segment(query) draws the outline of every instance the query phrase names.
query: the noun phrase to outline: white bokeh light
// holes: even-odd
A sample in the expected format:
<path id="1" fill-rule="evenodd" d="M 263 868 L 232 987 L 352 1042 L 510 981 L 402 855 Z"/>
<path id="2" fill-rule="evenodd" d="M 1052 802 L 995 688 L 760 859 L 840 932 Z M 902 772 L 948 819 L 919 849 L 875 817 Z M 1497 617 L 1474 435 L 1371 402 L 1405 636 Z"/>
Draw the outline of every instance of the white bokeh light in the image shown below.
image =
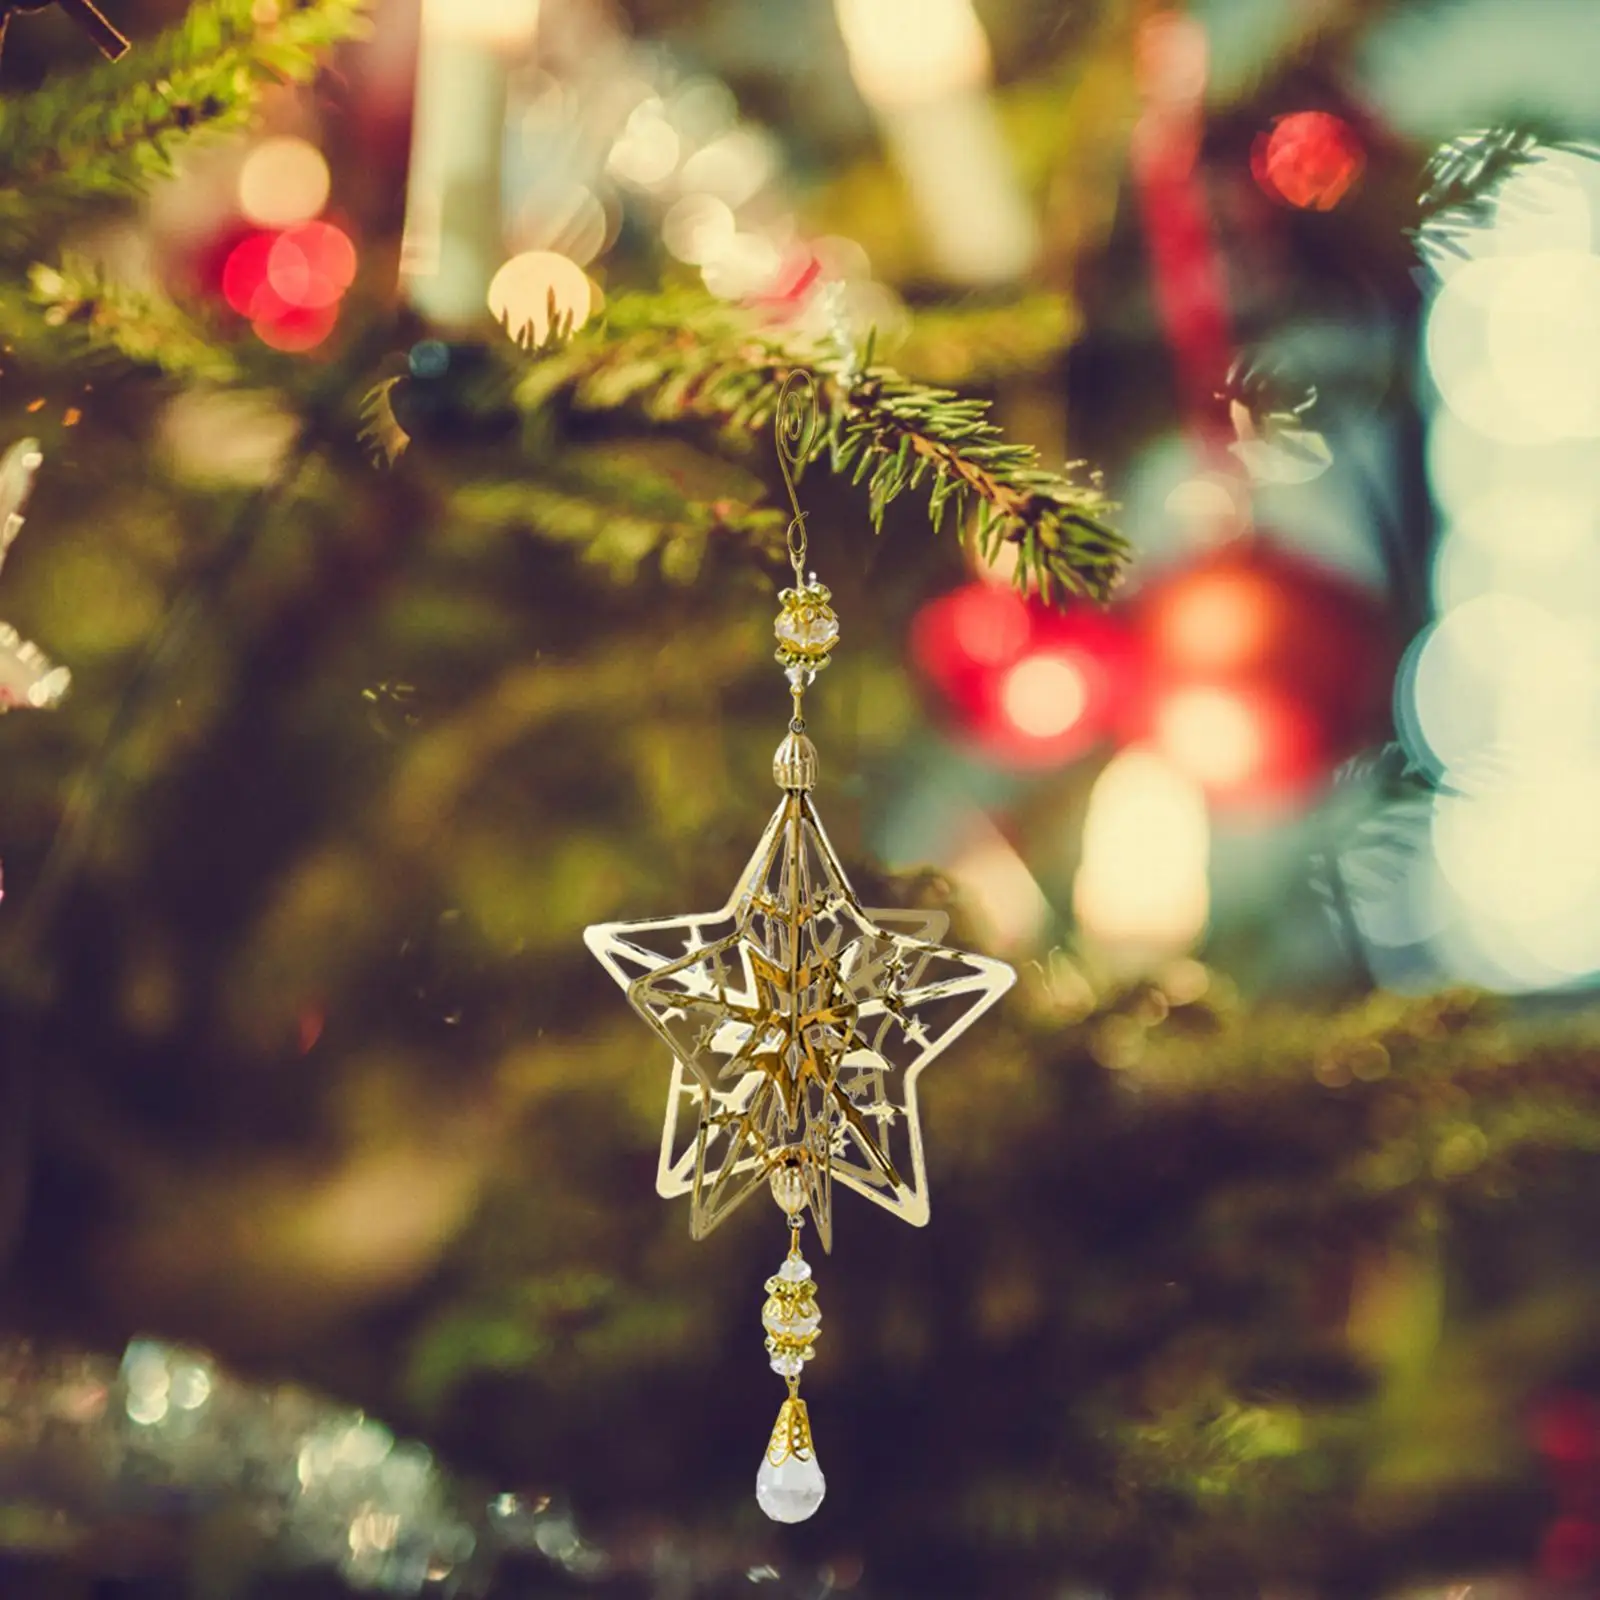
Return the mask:
<path id="1" fill-rule="evenodd" d="M 1490 517 L 1506 526 L 1528 526 L 1531 514 L 1559 521 L 1577 515 L 1591 516 L 1600 503 L 1600 449 L 1589 439 L 1542 440 L 1511 444 L 1485 437 L 1448 408 L 1437 408 L 1429 422 L 1426 461 L 1434 500 L 1453 525 L 1470 521 L 1477 527 Z M 1544 535 L 1535 532 L 1534 538 L 1542 543 Z"/>
<path id="2" fill-rule="evenodd" d="M 713 258 L 702 266 L 702 276 L 707 288 L 714 294 L 724 299 L 739 299 L 771 292 L 784 265 L 784 252 L 773 239 L 761 233 L 740 231 L 734 234 Z"/>
<path id="3" fill-rule="evenodd" d="M 1493 987 L 1514 990 L 1547 988 L 1589 979 L 1600 971 L 1600 830 L 1593 825 L 1600 812 L 1600 764 L 1545 768 L 1523 773 L 1504 787 L 1482 795 L 1443 795 L 1434 802 L 1433 843 L 1440 876 L 1463 912 L 1455 921 L 1454 954 L 1468 969 L 1461 974 Z"/>
<path id="4" fill-rule="evenodd" d="M 1435 803 L 1433 835 L 1437 859 L 1444 877 L 1470 907 L 1494 920 L 1531 924 L 1562 916 L 1593 901 L 1600 879 L 1600 830 L 1593 825 L 1600 814 L 1600 772 L 1545 770 L 1481 795 L 1439 795 Z M 1592 902 L 1587 914 L 1597 916 Z"/>
<path id="5" fill-rule="evenodd" d="M 264 139 L 252 149 L 240 169 L 238 191 L 240 211 L 246 218 L 262 226 L 281 227 L 311 219 L 319 214 L 329 199 L 331 179 L 329 167 L 321 152 L 307 140 L 288 135 Z"/>
<path id="6" fill-rule="evenodd" d="M 1421 237 L 1421 249 L 1440 280 L 1426 322 L 1424 353 L 1441 401 L 1430 421 L 1427 464 L 1442 527 L 1432 574 L 1439 619 L 1414 643 L 1401 674 L 1395 712 L 1405 743 L 1444 781 L 1431 815 L 1432 897 L 1440 923 L 1428 943 L 1443 976 L 1515 993 L 1594 982 L 1600 974 L 1600 640 L 1600 273 L 1595 234 L 1600 212 L 1600 165 L 1590 152 L 1545 150 L 1502 180 L 1484 224 Z"/>
<path id="7" fill-rule="evenodd" d="M 1401 723 L 1422 758 L 1457 784 L 1478 787 L 1497 782 L 1516 765 L 1541 761 L 1595 734 L 1596 670 L 1594 645 L 1587 631 L 1520 596 L 1496 591 L 1470 600 L 1446 613 L 1422 638 L 1401 685 Z"/>
<path id="8" fill-rule="evenodd" d="M 970 0 L 835 0 L 835 9 L 855 80 L 864 98 L 880 108 L 936 102 L 957 92 L 983 86 L 991 72 L 988 41 Z"/>
<path id="9" fill-rule="evenodd" d="M 685 190 L 713 195 L 735 209 L 754 197 L 772 176 L 778 163 L 778 154 L 771 135 L 764 130 L 739 125 L 693 153 L 683 164 L 679 177 Z"/>
<path id="10" fill-rule="evenodd" d="M 682 196 L 668 211 L 662 221 L 662 240 L 669 252 L 686 263 L 701 265 L 714 261 L 732 245 L 737 231 L 734 214 L 726 202 L 714 195 L 699 193 Z"/>
<path id="11" fill-rule="evenodd" d="M 1158 709 L 1155 728 L 1157 744 L 1183 771 L 1192 775 L 1200 782 L 1226 788 L 1245 782 L 1257 770 L 1265 754 L 1264 736 L 1259 721 L 1245 701 L 1227 689 L 1203 686 L 1181 689 L 1167 696 Z"/>
<path id="12" fill-rule="evenodd" d="M 1008 720 L 1025 736 L 1050 740 L 1067 732 L 1080 720 L 1089 702 L 1089 690 L 1080 667 L 1067 656 L 1040 654 L 1027 657 L 1007 672 L 1000 689 L 1001 706 Z"/>
<path id="13" fill-rule="evenodd" d="M 1573 493 L 1571 487 L 1555 484 L 1506 482 L 1503 474 L 1450 520 L 1449 533 L 1502 555 L 1537 564 L 1563 561 L 1580 554 L 1592 541 L 1597 521 L 1597 508 L 1587 495 Z"/>
<path id="14" fill-rule="evenodd" d="M 549 336 L 552 308 L 557 317 L 570 317 L 573 329 L 582 326 L 595 308 L 595 287 L 587 275 L 572 259 L 550 251 L 528 251 L 512 257 L 501 266 L 489 284 L 487 295 L 488 308 L 512 338 L 530 337 L 537 344 Z"/>
<path id="15" fill-rule="evenodd" d="M 1498 543 L 1468 537 L 1465 528 L 1453 529 L 1440 543 L 1434 562 L 1432 589 L 1436 609 L 1442 614 L 1478 598 L 1498 593 L 1530 601 L 1554 616 L 1587 625 L 1600 611 L 1600 543 L 1587 519 L 1566 518 L 1558 531 L 1563 534 L 1575 527 L 1582 529 L 1582 541 L 1575 545 L 1540 546 L 1539 538 L 1552 530 L 1553 524 L 1527 525 L 1512 523 Z M 1514 541 L 1519 530 L 1528 534 L 1527 545 L 1520 546 Z"/>
<path id="16" fill-rule="evenodd" d="M 1511 444 L 1600 435 L 1600 256 L 1566 251 L 1468 261 L 1440 287 L 1429 310 L 1425 337 L 1429 370 L 1445 404 L 1478 433 Z"/>
<path id="17" fill-rule="evenodd" d="M 1121 752 L 1103 769 L 1090 794 L 1082 838 L 1082 859 L 1074 882 L 1073 905 L 1083 931 L 1104 946 L 1119 948 L 1135 959 L 1172 955 L 1190 947 L 1203 931 L 1208 917 L 1210 834 L 1206 804 L 1197 783 L 1155 751 L 1134 747 Z"/>
<path id="18" fill-rule="evenodd" d="M 665 114 L 665 109 L 659 98 L 652 96 L 634 106 L 608 157 L 607 166 L 611 173 L 623 181 L 640 188 L 651 189 L 662 185 L 678 167 L 681 153 L 680 135 Z"/>
<path id="19" fill-rule="evenodd" d="M 1494 378 L 1511 410 L 1539 437 L 1564 438 L 1600 436 L 1600 258 L 1587 252 L 1549 251 L 1515 258 L 1506 264 L 1492 294 L 1485 326 L 1487 360 Z"/>

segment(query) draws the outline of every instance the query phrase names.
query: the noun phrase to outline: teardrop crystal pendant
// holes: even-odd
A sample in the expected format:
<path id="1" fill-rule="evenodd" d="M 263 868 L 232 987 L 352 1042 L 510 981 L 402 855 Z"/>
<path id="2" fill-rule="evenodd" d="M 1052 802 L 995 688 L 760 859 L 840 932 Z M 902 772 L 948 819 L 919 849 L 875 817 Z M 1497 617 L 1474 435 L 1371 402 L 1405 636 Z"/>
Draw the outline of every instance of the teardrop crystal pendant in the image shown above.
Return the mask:
<path id="1" fill-rule="evenodd" d="M 805 1402 L 792 1395 L 781 1407 L 756 1479 L 756 1497 L 761 1510 L 771 1519 L 785 1523 L 797 1523 L 809 1519 L 819 1508 L 827 1490 L 811 1435 Z"/>

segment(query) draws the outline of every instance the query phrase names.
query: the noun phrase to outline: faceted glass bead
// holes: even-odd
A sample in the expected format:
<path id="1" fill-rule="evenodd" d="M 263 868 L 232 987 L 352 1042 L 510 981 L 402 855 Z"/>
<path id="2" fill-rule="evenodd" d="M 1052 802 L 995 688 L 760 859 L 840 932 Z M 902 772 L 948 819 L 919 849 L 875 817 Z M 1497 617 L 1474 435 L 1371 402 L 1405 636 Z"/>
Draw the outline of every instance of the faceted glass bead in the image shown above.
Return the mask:
<path id="1" fill-rule="evenodd" d="M 769 1364 L 774 1372 L 785 1378 L 798 1376 L 802 1370 L 805 1361 L 812 1353 L 808 1350 L 782 1350 L 772 1355 Z"/>
<path id="2" fill-rule="evenodd" d="M 765 1454 L 757 1474 L 756 1496 L 762 1511 L 773 1520 L 785 1523 L 796 1523 L 806 1520 L 819 1509 L 825 1494 L 825 1480 L 814 1452 L 806 1460 L 792 1454 L 776 1467 Z"/>
<path id="3" fill-rule="evenodd" d="M 838 617 L 823 605 L 807 611 L 786 611 L 780 614 L 774 625 L 775 634 L 780 642 L 798 651 L 807 653 L 829 649 L 837 640 L 840 632 Z"/>
<path id="4" fill-rule="evenodd" d="M 785 1258 L 778 1270 L 778 1276 L 790 1281 L 804 1281 L 811 1278 L 812 1270 L 809 1264 L 802 1258 L 797 1255 L 792 1255 Z"/>
<path id="5" fill-rule="evenodd" d="M 822 1313 L 813 1306 L 809 1311 L 796 1311 L 788 1316 L 781 1313 L 777 1300 L 769 1300 L 763 1314 L 763 1325 L 767 1332 L 777 1337 L 801 1337 L 814 1332 L 820 1327 Z"/>

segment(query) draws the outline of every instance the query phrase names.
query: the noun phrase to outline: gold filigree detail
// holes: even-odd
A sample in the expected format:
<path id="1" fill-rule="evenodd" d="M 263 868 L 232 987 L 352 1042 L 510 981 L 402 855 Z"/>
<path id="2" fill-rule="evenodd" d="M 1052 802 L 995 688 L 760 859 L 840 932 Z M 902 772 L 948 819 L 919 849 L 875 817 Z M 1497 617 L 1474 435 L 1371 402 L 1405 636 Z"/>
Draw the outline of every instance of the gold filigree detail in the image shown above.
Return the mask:
<path id="1" fill-rule="evenodd" d="M 824 1251 L 831 1247 L 833 1187 L 841 1183 L 919 1226 L 928 1220 L 927 1184 L 916 1089 L 919 1075 L 1007 990 L 1015 975 L 1005 963 L 941 945 L 946 918 L 939 912 L 861 907 L 823 831 L 810 793 L 785 792 L 727 905 L 720 912 L 592 927 L 585 939 L 669 1052 L 673 1075 L 657 1178 L 659 1193 L 691 1195 L 691 1232 L 702 1238 L 785 1165 L 799 1168 L 808 1212 Z"/>
<path id="2" fill-rule="evenodd" d="M 792 1395 L 781 1405 L 767 1448 L 766 1459 L 774 1467 L 779 1467 L 791 1458 L 806 1461 L 813 1460 L 815 1453 L 806 1404 L 798 1396 Z"/>

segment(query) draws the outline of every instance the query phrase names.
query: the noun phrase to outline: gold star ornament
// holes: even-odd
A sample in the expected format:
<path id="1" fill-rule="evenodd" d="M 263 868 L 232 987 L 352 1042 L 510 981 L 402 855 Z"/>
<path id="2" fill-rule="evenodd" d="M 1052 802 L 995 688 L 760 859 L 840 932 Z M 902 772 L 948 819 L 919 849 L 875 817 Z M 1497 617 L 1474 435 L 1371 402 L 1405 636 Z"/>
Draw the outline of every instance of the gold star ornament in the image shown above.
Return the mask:
<path id="1" fill-rule="evenodd" d="M 791 1391 L 758 1474 L 757 1501 L 777 1521 L 799 1521 L 815 1513 L 825 1489 L 798 1383 L 822 1322 L 810 1269 L 800 1250 L 801 1226 L 809 1214 L 823 1249 L 831 1249 L 834 1185 L 846 1187 L 919 1227 L 929 1220 L 927 1177 L 917 1095 L 919 1074 L 1009 989 L 1016 975 L 1004 962 L 940 944 L 948 920 L 940 911 L 868 909 L 859 904 L 812 802 L 818 759 L 802 716 L 804 692 L 825 664 L 840 632 L 827 589 L 804 574 L 805 523 L 797 501 L 789 539 L 797 586 L 783 591 L 774 630 L 794 701 L 789 730 L 773 757 L 781 799 L 725 906 L 713 912 L 590 926 L 585 941 L 671 1055 L 671 1078 L 656 1181 L 662 1196 L 690 1195 L 690 1232 L 702 1239 L 752 1194 L 768 1190 L 789 1221 L 790 1252 L 768 1285 L 763 1317 L 770 1363 Z M 808 456 L 816 422 L 809 376 L 796 374 L 779 402 L 778 432 L 785 477 Z M 811 405 L 796 424 L 794 400 Z"/>
<path id="2" fill-rule="evenodd" d="M 921 1072 L 1009 989 L 1015 974 L 1005 963 L 938 944 L 947 920 L 942 912 L 863 909 L 852 890 L 818 818 L 808 787 L 787 788 L 725 907 L 705 914 L 598 925 L 586 930 L 586 942 L 672 1054 L 672 1077 L 656 1184 L 662 1196 L 691 1195 L 691 1232 L 702 1238 L 760 1187 L 801 1197 L 793 1212 L 809 1211 L 824 1249 L 831 1247 L 833 1184 L 840 1183 L 920 1227 L 930 1219 L 917 1087 Z M 816 765 L 809 739 L 791 733 L 774 766 Z"/>

